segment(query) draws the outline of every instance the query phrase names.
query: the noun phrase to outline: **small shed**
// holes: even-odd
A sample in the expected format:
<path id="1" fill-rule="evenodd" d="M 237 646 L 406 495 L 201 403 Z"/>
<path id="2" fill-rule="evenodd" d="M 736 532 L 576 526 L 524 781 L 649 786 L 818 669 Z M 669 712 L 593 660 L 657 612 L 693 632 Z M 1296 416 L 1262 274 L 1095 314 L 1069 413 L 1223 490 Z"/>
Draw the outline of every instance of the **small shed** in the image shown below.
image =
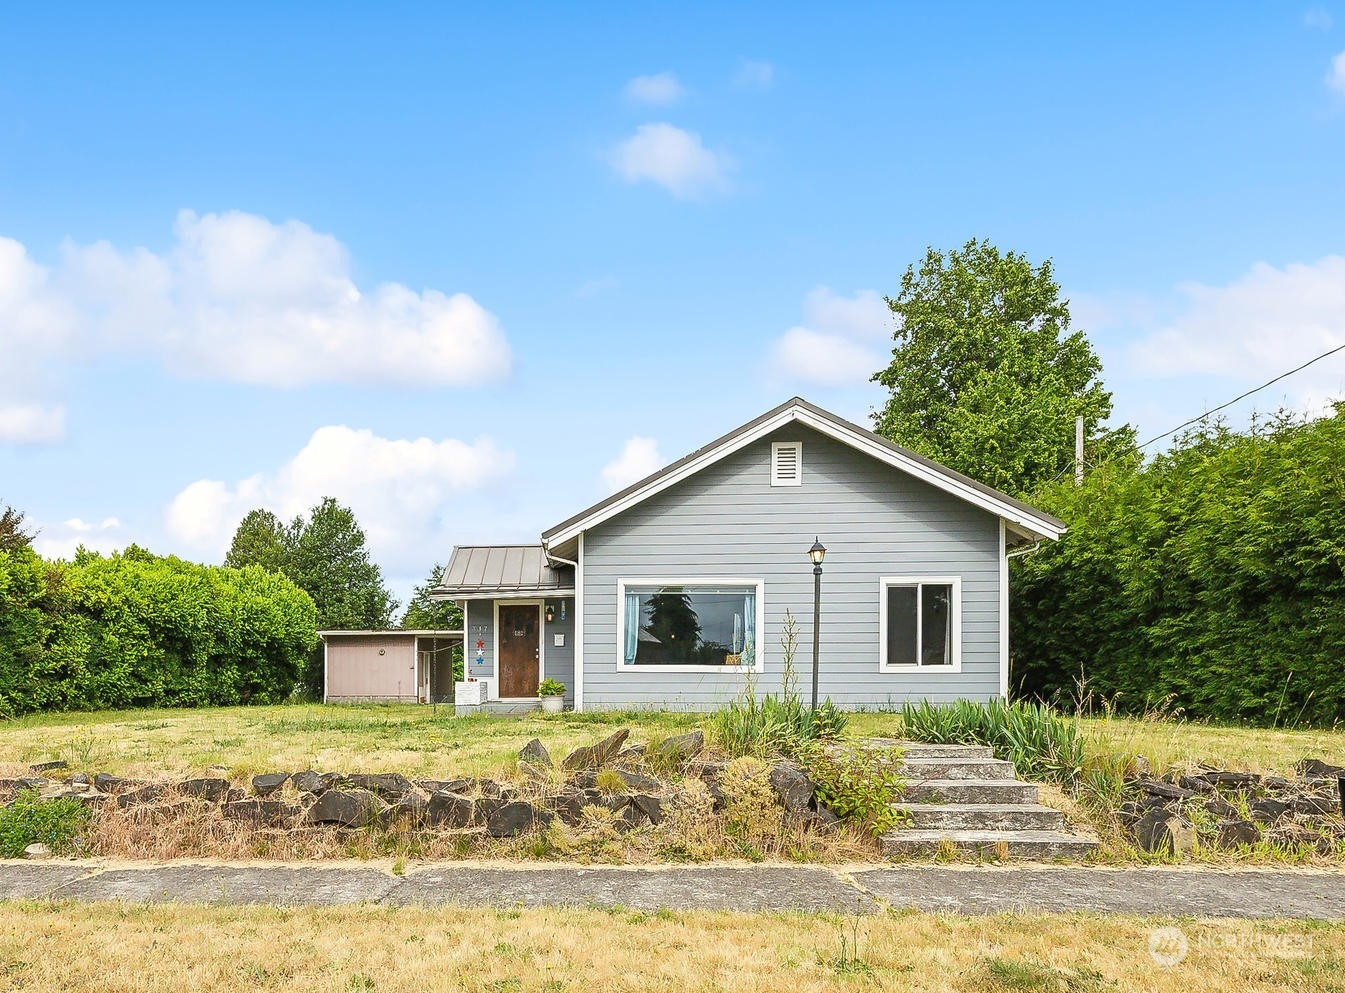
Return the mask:
<path id="1" fill-rule="evenodd" d="M 463 632 L 444 630 L 331 630 L 318 632 L 323 641 L 324 661 L 324 702 L 454 702 L 454 650 L 462 647 Z"/>

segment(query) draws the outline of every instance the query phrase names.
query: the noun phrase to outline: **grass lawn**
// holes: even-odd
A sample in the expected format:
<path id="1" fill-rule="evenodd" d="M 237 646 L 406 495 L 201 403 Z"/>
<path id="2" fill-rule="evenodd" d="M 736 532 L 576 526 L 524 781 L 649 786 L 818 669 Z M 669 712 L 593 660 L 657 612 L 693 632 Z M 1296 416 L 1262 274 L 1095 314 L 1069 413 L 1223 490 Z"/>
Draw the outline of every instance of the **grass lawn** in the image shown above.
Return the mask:
<path id="1" fill-rule="evenodd" d="M 451 708 L 408 705 L 299 705 L 43 715 L 0 723 L 0 776 L 48 759 L 66 759 L 73 768 L 147 778 L 196 774 L 221 767 L 237 778 L 278 771 L 394 772 L 433 779 L 508 771 L 520 746 L 535 735 L 562 758 L 567 749 L 588 743 L 618 727 L 633 727 L 639 740 L 668 736 L 704 724 L 705 715 L 656 713 L 454 718 Z"/>
<path id="2" fill-rule="evenodd" d="M 75 768 L 145 778 L 196 774 L 221 768 L 238 778 L 274 771 L 400 772 L 407 775 L 436 778 L 508 772 L 517 749 L 532 736 L 540 737 L 554 753 L 590 742 L 615 727 L 630 726 L 635 740 L 648 740 L 707 725 L 707 714 L 628 712 L 510 718 L 454 718 L 450 709 L 413 705 L 291 705 L 279 706 L 40 715 L 0 723 L 0 775 L 13 775 L 42 760 L 65 759 Z M 1290 776 L 1297 760 L 1312 756 L 1345 765 L 1345 732 L 1330 730 L 1291 731 L 1216 727 L 1195 723 L 1114 718 L 1083 721 L 1084 733 L 1095 747 L 1146 758 L 1155 772 L 1200 761 L 1235 769 Z M 849 727 L 853 734 L 901 735 L 900 717 L 890 713 L 852 714 Z"/>
<path id="3" fill-rule="evenodd" d="M 798 993 L 827 990 L 1014 991 L 1052 993 L 1122 990 L 1345 991 L 1345 928 L 1304 921 L 1165 920 L 1093 915 L 1009 915 L 969 917 L 904 913 L 850 921 L 837 916 L 609 911 L 380 908 L 300 909 L 0 902 L 0 989 L 158 993 L 206 989 L 228 993 L 268 989 L 398 993 L 434 989 L 510 993 L 530 991 L 716 990 L 753 991 L 787 988 Z M 1179 965 L 1159 966 L 1149 954 L 1150 936 L 1156 927 L 1177 924 L 1188 939 L 1189 953 Z"/>

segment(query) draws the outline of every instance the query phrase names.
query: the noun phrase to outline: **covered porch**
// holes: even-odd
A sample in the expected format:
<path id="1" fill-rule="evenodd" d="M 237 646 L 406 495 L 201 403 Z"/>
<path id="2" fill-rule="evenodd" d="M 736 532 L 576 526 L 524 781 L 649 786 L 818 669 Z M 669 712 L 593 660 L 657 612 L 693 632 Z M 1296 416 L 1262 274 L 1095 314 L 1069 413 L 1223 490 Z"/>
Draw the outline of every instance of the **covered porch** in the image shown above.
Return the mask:
<path id="1" fill-rule="evenodd" d="M 460 712 L 510 713 L 539 707 L 538 685 L 543 680 L 554 679 L 565 685 L 567 702 L 573 703 L 574 683 L 575 591 L 573 566 L 548 557 L 541 545 L 499 545 L 495 546 L 456 546 L 432 598 L 460 602 L 465 618 L 465 680 L 455 700 Z"/>

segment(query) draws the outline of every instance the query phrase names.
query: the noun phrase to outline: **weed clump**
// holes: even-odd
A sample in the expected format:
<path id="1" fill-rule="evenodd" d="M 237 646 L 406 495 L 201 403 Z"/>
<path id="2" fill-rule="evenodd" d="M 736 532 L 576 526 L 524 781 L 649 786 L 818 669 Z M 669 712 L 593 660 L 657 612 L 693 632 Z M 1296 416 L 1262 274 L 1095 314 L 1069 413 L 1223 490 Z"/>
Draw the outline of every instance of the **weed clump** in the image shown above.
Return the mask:
<path id="1" fill-rule="evenodd" d="M 62 854 L 75 849 L 91 817 L 89 809 L 76 798 L 44 799 L 34 789 L 20 792 L 10 806 L 0 809 L 0 857 L 15 858 L 22 856 L 28 846 L 35 843 L 45 844 L 53 853 Z"/>

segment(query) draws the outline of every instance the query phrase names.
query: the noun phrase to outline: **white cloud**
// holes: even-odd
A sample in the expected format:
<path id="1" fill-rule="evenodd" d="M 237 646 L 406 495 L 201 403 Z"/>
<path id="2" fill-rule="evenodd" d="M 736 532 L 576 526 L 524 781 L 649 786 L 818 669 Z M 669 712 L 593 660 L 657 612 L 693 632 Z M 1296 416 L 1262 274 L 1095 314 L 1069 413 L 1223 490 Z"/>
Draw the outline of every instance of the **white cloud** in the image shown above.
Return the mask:
<path id="1" fill-rule="evenodd" d="M 1339 93 L 1345 94 L 1345 50 L 1333 57 L 1331 67 L 1326 77 L 1326 82 L 1329 87 Z"/>
<path id="2" fill-rule="evenodd" d="M 0 236 L 0 412 L 0 444 L 41 444 L 59 441 L 64 435 L 65 415 L 62 406 L 47 401 L 47 359 L 66 347 L 73 324 L 72 312 L 51 287 L 48 270 L 32 261 L 22 243 Z"/>
<path id="3" fill-rule="evenodd" d="M 37 525 L 38 534 L 33 542 L 34 550 L 47 559 L 72 559 L 81 547 L 91 551 L 107 554 L 118 550 L 130 544 L 131 539 L 123 533 L 120 521 L 114 517 L 110 517 L 97 524 L 73 518 L 52 526 Z"/>
<path id="4" fill-rule="evenodd" d="M 20 243 L 0 237 L 0 352 L 8 361 L 0 364 L 0 441 L 49 441 L 61 437 L 65 415 L 52 401 L 50 375 L 72 359 L 111 353 L 148 356 L 185 375 L 278 386 L 331 382 L 454 386 L 500 379 L 509 373 L 513 357 L 496 319 L 469 296 L 386 283 L 363 290 L 353 282 L 348 250 L 340 242 L 297 221 L 279 223 L 241 212 L 200 215 L 183 210 L 176 220 L 174 245 L 162 255 L 140 248 L 121 250 L 105 241 L 87 245 L 65 244 L 58 264 L 49 268 L 34 263 Z"/>
<path id="5" fill-rule="evenodd" d="M 1303 22 L 1306 26 L 1323 31 L 1329 30 L 1333 25 L 1333 18 L 1328 11 L 1320 7 L 1314 7 L 1305 12 Z"/>
<path id="6" fill-rule="evenodd" d="M 673 72 L 662 72 L 657 74 L 634 77 L 624 87 L 624 95 L 629 102 L 664 106 L 674 104 L 685 95 L 685 89 Z"/>
<path id="7" fill-rule="evenodd" d="M 743 59 L 734 80 L 737 85 L 747 88 L 762 89 L 768 89 L 774 82 L 774 69 L 771 63 L 762 61 Z"/>
<path id="8" fill-rule="evenodd" d="M 615 459 L 604 466 L 601 472 L 603 481 L 609 492 L 615 492 L 655 472 L 665 464 L 659 453 L 656 440 L 652 438 L 636 436 L 626 441 L 620 453 Z"/>
<path id="9" fill-rule="evenodd" d="M 165 524 L 169 534 L 193 553 L 223 558 L 239 521 L 252 508 L 268 508 L 285 520 L 305 512 L 325 496 L 333 496 L 355 512 L 377 561 L 391 570 L 423 568 L 427 548 L 451 543 L 442 513 L 450 497 L 487 486 L 513 471 L 515 457 L 483 439 L 470 444 L 456 439 L 389 439 L 344 426 L 320 427 L 294 457 L 274 471 L 258 473 L 233 483 L 204 479 L 191 483 L 176 495 L 165 510 Z"/>
<path id="10" fill-rule="evenodd" d="M 98 530 L 116 529 L 120 527 L 120 521 L 115 517 L 108 517 L 98 524 L 84 521 L 77 517 L 66 520 L 62 525 L 72 531 L 86 533 Z"/>
<path id="11" fill-rule="evenodd" d="M 804 324 L 788 329 L 772 347 L 772 364 L 776 373 L 792 380 L 826 386 L 861 385 L 884 364 L 882 345 L 891 335 L 894 325 L 890 309 L 874 290 L 861 290 L 851 297 L 838 296 L 824 285 L 811 291 L 804 300 Z"/>
<path id="12" fill-rule="evenodd" d="M 705 147 L 699 135 L 665 123 L 652 123 L 639 126 L 634 134 L 616 147 L 611 157 L 611 165 L 626 182 L 652 181 L 678 197 L 688 199 L 725 189 L 727 185 L 727 172 L 732 164 L 728 158 Z"/>
<path id="13" fill-rule="evenodd" d="M 0 407 L 0 443 L 21 444 L 48 444 L 60 441 L 65 434 L 65 412 L 62 406 L 47 407 L 36 404 L 15 404 Z"/>
<path id="14" fill-rule="evenodd" d="M 1183 303 L 1175 319 L 1134 345 L 1132 356 L 1141 371 L 1168 376 L 1195 374 L 1225 376 L 1252 383 L 1288 369 L 1345 342 L 1345 256 L 1333 255 L 1309 264 L 1293 264 L 1280 268 L 1259 262 L 1240 278 L 1220 287 L 1193 283 L 1178 287 Z M 1328 396 L 1339 396 L 1345 388 L 1345 361 L 1330 358 L 1285 382 L 1285 388 L 1303 405 L 1315 407 Z"/>

